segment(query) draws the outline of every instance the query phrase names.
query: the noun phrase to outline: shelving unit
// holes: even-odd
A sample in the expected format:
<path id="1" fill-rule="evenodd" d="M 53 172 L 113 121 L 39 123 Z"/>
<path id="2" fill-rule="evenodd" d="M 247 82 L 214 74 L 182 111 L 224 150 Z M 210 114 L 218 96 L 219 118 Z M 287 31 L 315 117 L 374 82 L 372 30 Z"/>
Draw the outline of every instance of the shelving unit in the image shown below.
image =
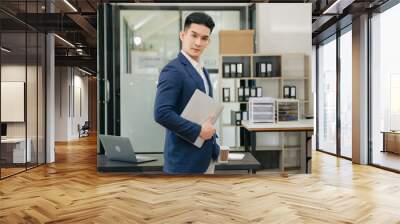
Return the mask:
<path id="1" fill-rule="evenodd" d="M 230 146 L 232 148 L 244 150 L 243 145 L 244 128 L 240 125 L 231 125 L 231 110 L 238 111 L 248 111 L 247 101 L 238 101 L 238 93 L 237 89 L 242 86 L 250 86 L 262 87 L 262 96 L 283 99 L 284 94 L 283 89 L 284 85 L 296 86 L 296 99 L 298 100 L 299 110 L 298 118 L 302 119 L 305 115 L 312 114 L 312 97 L 310 87 L 310 61 L 309 56 L 302 54 L 287 54 L 279 55 L 257 54 L 244 54 L 236 55 L 230 54 L 221 55 L 220 61 L 222 62 L 219 71 L 217 88 L 221 95 L 220 100 L 224 107 L 224 109 L 219 120 L 219 130 L 220 140 L 221 144 Z M 256 140 L 262 144 L 257 145 L 257 151 L 276 151 L 280 153 L 279 169 L 284 170 L 288 167 L 296 167 L 296 162 L 293 162 L 293 157 L 299 157 L 300 143 L 289 146 L 285 146 L 286 133 L 264 133 L 268 135 L 265 139 L 272 139 L 273 145 L 264 145 L 262 140 Z M 224 77 L 224 71 L 223 67 L 226 63 L 241 63 L 243 67 L 243 74 L 239 77 Z M 261 63 L 266 62 L 271 64 L 269 73 L 267 77 L 258 77 L 262 75 L 257 73 L 259 70 L 257 63 Z M 222 88 L 230 88 L 230 102 L 222 102 L 223 95 Z"/>

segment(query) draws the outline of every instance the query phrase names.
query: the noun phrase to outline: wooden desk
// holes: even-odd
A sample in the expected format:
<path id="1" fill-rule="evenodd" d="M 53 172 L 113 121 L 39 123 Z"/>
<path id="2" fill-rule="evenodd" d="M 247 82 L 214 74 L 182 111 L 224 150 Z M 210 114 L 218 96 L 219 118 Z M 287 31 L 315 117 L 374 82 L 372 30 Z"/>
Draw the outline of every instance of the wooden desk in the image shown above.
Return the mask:
<path id="1" fill-rule="evenodd" d="M 301 155 L 300 162 L 301 160 L 301 171 L 305 173 L 311 173 L 311 147 L 308 146 L 312 136 L 308 136 L 310 132 L 313 132 L 314 128 L 314 122 L 311 118 L 307 120 L 291 121 L 280 122 L 276 123 L 250 123 L 247 121 L 242 122 L 243 127 L 250 133 L 250 146 L 249 145 L 245 138 L 245 150 L 248 151 L 251 146 L 251 153 L 255 156 L 256 148 L 256 133 L 259 132 L 303 132 L 302 135 L 305 140 L 302 144 L 303 152 L 299 155 Z M 284 167 L 280 168 L 283 172 Z M 283 158 L 280 159 L 283 161 Z"/>
<path id="2" fill-rule="evenodd" d="M 313 131 L 314 129 L 313 125 L 313 121 L 314 120 L 310 119 L 309 120 L 289 121 L 274 123 L 250 123 L 247 121 L 243 121 L 242 123 L 243 127 L 247 129 L 248 131 L 259 132 L 301 132 L 308 131 L 306 132 Z"/>
<path id="3" fill-rule="evenodd" d="M 164 159 L 163 154 L 157 153 L 159 154 L 141 154 L 158 160 L 145 163 L 136 164 L 124 162 L 114 161 L 107 160 L 106 156 L 103 154 L 99 154 L 97 157 L 97 170 L 100 172 L 144 172 L 142 173 L 151 172 L 162 172 L 163 168 Z M 247 170 L 253 173 L 260 168 L 260 163 L 254 158 L 252 154 L 247 152 L 242 160 L 231 160 L 227 163 L 217 163 L 214 170 Z"/>

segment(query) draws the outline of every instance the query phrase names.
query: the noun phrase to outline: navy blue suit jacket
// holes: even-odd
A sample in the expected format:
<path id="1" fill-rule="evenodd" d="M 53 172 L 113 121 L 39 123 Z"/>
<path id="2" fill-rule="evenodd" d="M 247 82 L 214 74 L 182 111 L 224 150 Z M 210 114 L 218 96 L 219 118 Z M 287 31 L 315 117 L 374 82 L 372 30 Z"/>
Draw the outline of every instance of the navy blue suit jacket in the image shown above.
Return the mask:
<path id="1" fill-rule="evenodd" d="M 183 118 L 180 115 L 189 101 L 196 89 L 198 89 L 205 93 L 205 87 L 201 77 L 186 57 L 181 52 L 177 57 L 164 67 L 160 74 L 155 102 L 154 113 L 155 121 L 166 128 L 166 132 L 164 150 L 164 164 L 163 168 L 164 172 L 176 174 L 181 173 L 204 173 L 208 168 L 211 158 L 217 160 L 219 153 L 219 147 L 215 140 L 215 136 L 209 140 L 205 141 L 201 149 L 192 144 L 199 136 L 201 129 L 201 125 L 194 123 Z M 208 82 L 209 88 L 209 94 L 212 98 L 212 88 L 207 70 L 203 69 Z"/>

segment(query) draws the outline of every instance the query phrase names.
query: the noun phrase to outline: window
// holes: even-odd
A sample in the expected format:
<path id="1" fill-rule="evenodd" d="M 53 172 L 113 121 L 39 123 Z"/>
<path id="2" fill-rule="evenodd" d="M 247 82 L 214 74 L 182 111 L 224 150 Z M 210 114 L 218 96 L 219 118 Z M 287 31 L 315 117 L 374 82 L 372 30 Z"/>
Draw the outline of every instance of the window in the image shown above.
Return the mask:
<path id="1" fill-rule="evenodd" d="M 340 141 L 341 145 L 340 148 L 341 156 L 352 158 L 352 38 L 351 25 L 348 31 L 341 35 L 340 40 L 340 123 Z"/>
<path id="2" fill-rule="evenodd" d="M 400 66 L 399 59 L 400 45 L 399 41 L 400 37 L 400 32 L 397 28 L 398 21 L 400 20 L 400 5 L 396 5 L 380 14 L 375 15 L 371 20 L 372 26 L 372 57 L 371 92 L 371 110 L 372 158 L 372 163 L 378 165 L 393 169 L 400 170 L 400 155 L 385 151 L 384 145 L 383 132 L 395 130 L 400 130 L 400 102 L 399 98 L 400 92 Z"/>
<path id="3" fill-rule="evenodd" d="M 318 57 L 319 59 L 317 63 L 319 63 L 318 76 L 318 117 L 318 149 L 324 151 L 336 154 L 336 40 L 334 35 L 325 43 L 319 46 L 318 51 Z"/>

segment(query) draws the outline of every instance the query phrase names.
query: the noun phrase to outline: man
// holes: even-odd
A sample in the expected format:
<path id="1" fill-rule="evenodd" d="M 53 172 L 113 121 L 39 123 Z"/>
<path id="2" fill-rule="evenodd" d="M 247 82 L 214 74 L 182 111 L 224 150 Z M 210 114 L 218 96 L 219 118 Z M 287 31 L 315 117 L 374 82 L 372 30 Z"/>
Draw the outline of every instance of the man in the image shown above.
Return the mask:
<path id="1" fill-rule="evenodd" d="M 180 32 L 179 36 L 182 43 L 182 49 L 178 56 L 163 68 L 160 75 L 157 90 L 154 112 L 156 122 L 167 128 L 166 133 L 164 151 L 164 172 L 170 174 L 205 173 L 208 168 L 212 169 L 213 161 L 217 160 L 219 153 L 219 147 L 215 139 L 215 129 L 210 119 L 201 125 L 188 121 L 180 116 L 196 89 L 198 89 L 212 97 L 212 86 L 207 72 L 200 62 L 200 58 L 203 52 L 210 42 L 210 35 L 215 25 L 211 17 L 204 13 L 196 12 L 187 16 L 184 25 L 184 30 Z M 192 144 L 199 137 L 205 140 L 203 146 L 199 148 Z"/>

